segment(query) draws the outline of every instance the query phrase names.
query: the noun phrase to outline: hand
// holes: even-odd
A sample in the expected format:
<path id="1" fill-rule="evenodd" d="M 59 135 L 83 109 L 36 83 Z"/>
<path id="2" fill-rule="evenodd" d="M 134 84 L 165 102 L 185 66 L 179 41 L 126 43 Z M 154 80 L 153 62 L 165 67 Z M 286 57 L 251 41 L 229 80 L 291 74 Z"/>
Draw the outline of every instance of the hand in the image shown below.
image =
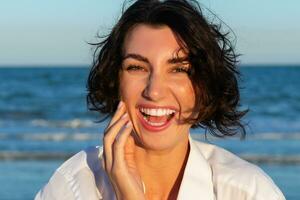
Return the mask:
<path id="1" fill-rule="evenodd" d="M 104 152 L 104 161 L 105 169 L 114 188 L 118 200 L 135 200 L 133 199 L 141 200 L 145 199 L 144 195 L 142 182 L 135 164 L 134 155 L 134 151 L 135 145 L 133 137 L 130 135 L 133 129 L 132 124 L 128 116 L 124 103 L 121 101 L 117 110 L 111 121 L 106 129 L 103 140 Z"/>

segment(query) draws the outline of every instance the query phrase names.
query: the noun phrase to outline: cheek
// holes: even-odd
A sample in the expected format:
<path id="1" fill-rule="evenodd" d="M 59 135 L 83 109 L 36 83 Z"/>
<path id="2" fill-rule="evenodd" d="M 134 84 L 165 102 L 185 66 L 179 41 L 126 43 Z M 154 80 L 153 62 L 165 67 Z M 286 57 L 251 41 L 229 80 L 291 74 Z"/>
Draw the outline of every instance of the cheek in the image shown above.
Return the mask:
<path id="1" fill-rule="evenodd" d="M 140 94 L 140 92 L 142 84 L 138 82 L 135 80 L 129 79 L 128 77 L 124 77 L 120 79 L 120 93 L 121 99 L 126 103 L 124 104 L 130 105 L 127 103 L 134 102 L 135 102 L 135 98 L 136 100 Z"/>
<path id="2" fill-rule="evenodd" d="M 127 88 L 129 87 L 128 84 L 125 88 L 124 84 L 121 83 L 120 90 L 120 96 L 123 102 L 124 100 L 124 102 L 128 101 L 128 97 L 129 97 L 131 96 L 130 91 L 131 90 Z"/>
<path id="3" fill-rule="evenodd" d="M 174 92 L 178 99 L 180 104 L 185 108 L 188 110 L 193 109 L 195 104 L 195 93 L 191 83 L 184 83 L 180 84 L 177 84 L 177 86 L 173 88 L 176 90 Z"/>

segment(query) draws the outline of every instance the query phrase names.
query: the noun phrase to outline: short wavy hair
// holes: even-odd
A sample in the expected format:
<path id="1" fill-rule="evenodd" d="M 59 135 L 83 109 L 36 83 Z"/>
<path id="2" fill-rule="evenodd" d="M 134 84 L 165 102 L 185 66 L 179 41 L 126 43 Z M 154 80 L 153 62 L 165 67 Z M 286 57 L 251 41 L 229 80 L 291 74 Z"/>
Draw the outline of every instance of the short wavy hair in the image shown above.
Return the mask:
<path id="1" fill-rule="evenodd" d="M 119 89 L 119 73 L 121 69 L 124 51 L 123 47 L 126 34 L 135 26 L 139 24 L 144 24 L 156 26 L 166 25 L 171 29 L 183 48 L 188 50 L 188 58 L 191 65 L 191 71 L 189 76 L 194 88 L 196 99 L 194 110 L 198 113 L 196 118 L 187 118 L 188 122 L 192 124 L 192 128 L 202 127 L 216 137 L 232 136 L 240 132 L 243 139 L 246 133 L 244 125 L 241 123 L 241 119 L 248 111 L 238 111 L 240 99 L 238 83 L 240 74 L 237 68 L 238 62 L 238 56 L 235 52 L 233 43 L 229 38 L 230 32 L 222 33 L 221 28 L 221 23 L 217 24 L 210 22 L 206 19 L 200 6 L 197 1 L 189 0 L 167 0 L 163 1 L 155 0 L 137 0 L 126 9 L 123 8 L 122 15 L 119 20 L 108 35 L 101 38 L 102 40 L 98 43 L 92 44 L 96 46 L 94 56 L 94 61 L 89 75 L 87 85 L 88 92 L 87 97 L 87 105 L 90 110 L 100 112 L 104 118 L 112 116 L 115 111 L 120 100 Z"/>

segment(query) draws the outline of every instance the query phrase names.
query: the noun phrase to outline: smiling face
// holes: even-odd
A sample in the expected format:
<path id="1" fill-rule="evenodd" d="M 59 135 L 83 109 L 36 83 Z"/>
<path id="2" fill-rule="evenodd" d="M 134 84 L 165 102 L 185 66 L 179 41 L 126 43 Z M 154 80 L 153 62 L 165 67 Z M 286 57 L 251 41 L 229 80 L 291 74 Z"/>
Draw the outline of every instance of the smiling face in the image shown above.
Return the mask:
<path id="1" fill-rule="evenodd" d="M 188 74 L 191 67 L 187 59 L 187 56 L 177 41 L 175 36 L 171 29 L 167 26 L 153 26 L 141 24 L 134 27 L 127 35 L 125 39 L 124 50 L 124 58 L 122 64 L 122 69 L 120 75 L 120 94 L 122 99 L 125 103 L 126 107 L 139 141 L 146 148 L 154 150 L 162 150 L 172 148 L 179 144 L 187 143 L 188 139 L 189 129 L 192 124 L 183 123 L 182 119 L 190 116 L 193 110 L 195 102 L 195 95 L 192 84 Z"/>

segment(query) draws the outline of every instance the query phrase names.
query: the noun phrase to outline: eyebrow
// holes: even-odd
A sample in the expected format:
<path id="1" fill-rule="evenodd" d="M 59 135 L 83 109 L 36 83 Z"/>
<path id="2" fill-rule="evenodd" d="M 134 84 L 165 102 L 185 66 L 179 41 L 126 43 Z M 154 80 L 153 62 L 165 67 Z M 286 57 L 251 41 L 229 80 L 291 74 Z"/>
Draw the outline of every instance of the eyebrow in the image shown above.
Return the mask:
<path id="1" fill-rule="evenodd" d="M 131 53 L 129 54 L 128 54 L 122 59 L 124 60 L 130 58 L 140 61 L 147 63 L 150 63 L 148 59 L 145 57 L 139 54 Z M 174 64 L 181 63 L 189 61 L 188 57 L 184 56 L 185 57 L 176 57 L 168 59 L 167 63 Z"/>
<path id="2" fill-rule="evenodd" d="M 173 64 L 181 63 L 186 62 L 190 61 L 189 60 L 188 57 L 184 56 L 185 57 L 177 57 L 168 59 L 168 63 Z"/>
<path id="3" fill-rule="evenodd" d="M 145 57 L 141 55 L 132 53 L 131 54 L 127 54 L 123 59 L 124 60 L 130 58 L 140 61 L 148 63 L 150 63 L 148 59 Z"/>

